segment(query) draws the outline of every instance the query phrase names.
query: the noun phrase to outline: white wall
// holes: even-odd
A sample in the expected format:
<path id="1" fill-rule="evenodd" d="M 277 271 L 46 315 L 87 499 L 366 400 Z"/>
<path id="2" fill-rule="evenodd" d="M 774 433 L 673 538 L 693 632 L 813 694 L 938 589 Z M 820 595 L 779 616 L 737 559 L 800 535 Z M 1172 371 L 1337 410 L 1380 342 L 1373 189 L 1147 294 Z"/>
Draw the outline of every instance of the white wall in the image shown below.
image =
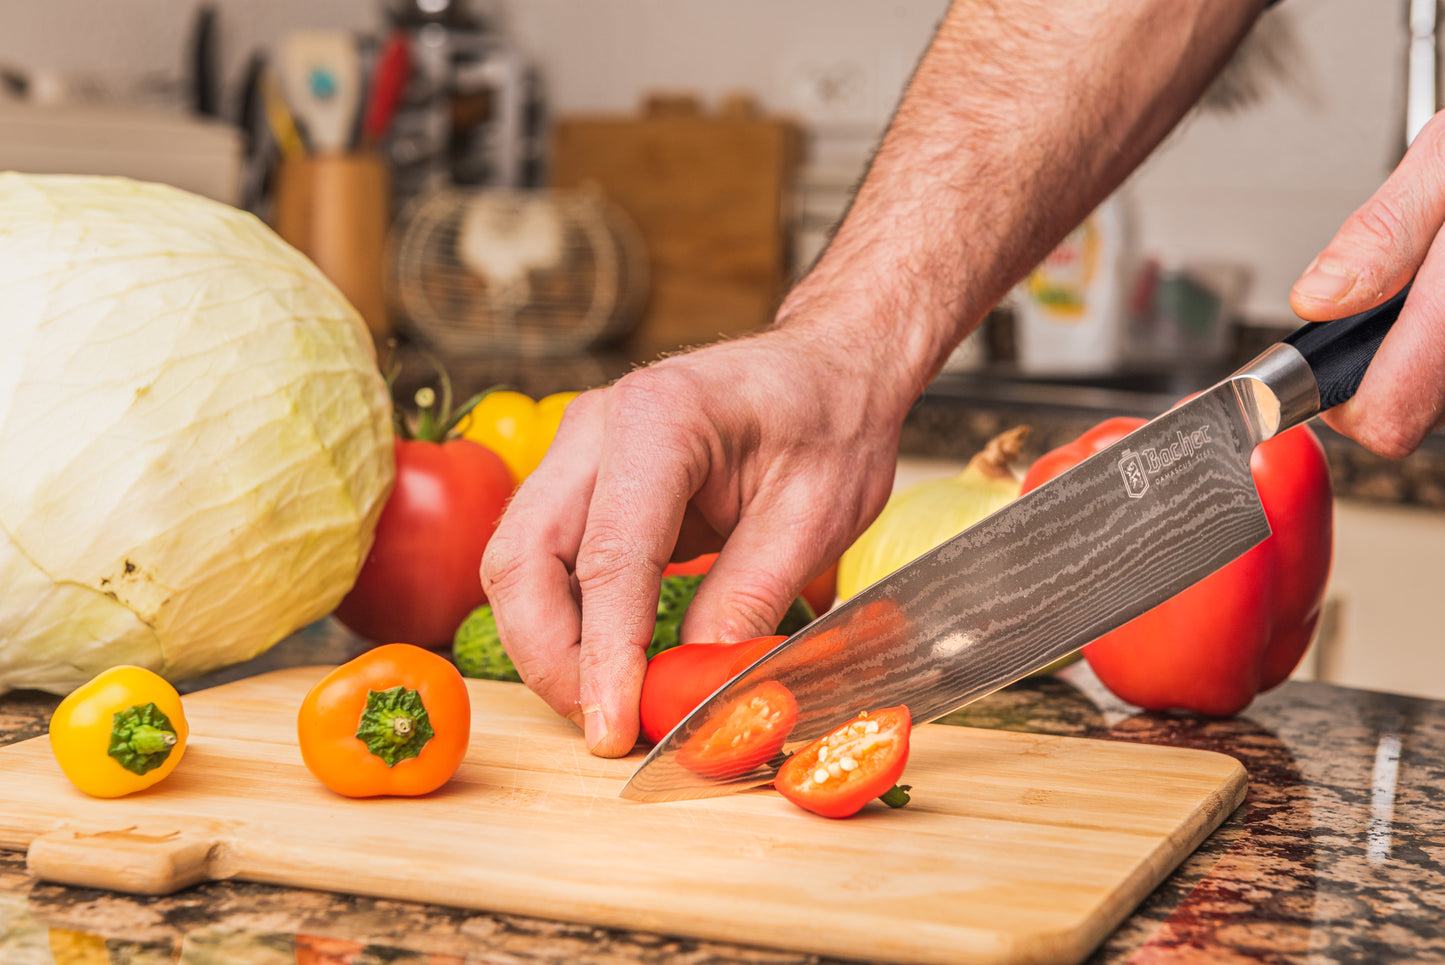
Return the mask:
<path id="1" fill-rule="evenodd" d="M 1312 255 L 1393 166 L 1403 135 L 1405 0 L 1285 0 L 1275 15 L 1289 19 L 1306 51 L 1296 90 L 1275 86 L 1262 104 L 1239 115 L 1198 115 L 1149 162 L 1132 184 L 1144 247 L 1172 259 L 1235 260 L 1253 265 L 1258 276 L 1247 308 L 1255 318 L 1284 320 L 1287 288 Z M 890 114 L 897 95 L 947 4 L 942 0 L 489 0 L 508 30 L 543 69 L 554 112 L 633 110 L 648 90 L 687 90 L 712 101 L 737 90 L 751 91 L 766 109 L 793 114 L 812 124 L 837 164 L 858 165 Z M 0 3 L 0 65 L 121 75 L 149 71 L 180 75 L 195 4 L 186 0 L 5 0 Z M 218 0 L 224 76 L 234 82 L 250 49 L 272 43 L 288 28 L 327 26 L 373 31 L 382 20 L 380 0 Z"/>

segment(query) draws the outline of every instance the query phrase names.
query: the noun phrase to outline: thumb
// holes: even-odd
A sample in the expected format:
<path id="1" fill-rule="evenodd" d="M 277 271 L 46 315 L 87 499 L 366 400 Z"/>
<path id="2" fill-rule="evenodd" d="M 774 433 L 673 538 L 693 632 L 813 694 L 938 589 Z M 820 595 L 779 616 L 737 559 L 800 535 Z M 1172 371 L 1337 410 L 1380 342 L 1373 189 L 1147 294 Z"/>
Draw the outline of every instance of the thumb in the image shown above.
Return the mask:
<path id="1" fill-rule="evenodd" d="M 1398 167 L 1368 201 L 1350 215 L 1323 251 L 1316 257 L 1294 285 L 1290 297 L 1291 308 L 1304 320 L 1323 321 L 1347 316 L 1374 307 L 1406 284 L 1422 264 L 1431 244 L 1445 220 L 1445 179 L 1437 160 L 1445 146 L 1445 122 L 1438 116 L 1420 132 Z"/>

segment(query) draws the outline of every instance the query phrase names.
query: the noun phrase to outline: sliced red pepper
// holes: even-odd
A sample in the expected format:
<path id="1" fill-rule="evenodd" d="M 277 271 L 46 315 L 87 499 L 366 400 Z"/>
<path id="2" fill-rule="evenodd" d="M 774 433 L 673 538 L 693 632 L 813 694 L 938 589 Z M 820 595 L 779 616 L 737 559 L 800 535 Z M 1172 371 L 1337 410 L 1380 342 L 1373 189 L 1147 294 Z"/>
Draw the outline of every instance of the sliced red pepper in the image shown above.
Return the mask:
<path id="1" fill-rule="evenodd" d="M 766 636 L 736 643 L 700 643 L 686 644 L 663 651 L 649 660 L 641 692 L 640 707 L 641 728 L 644 738 L 655 744 L 718 688 L 787 638 L 782 636 Z"/>
<path id="2" fill-rule="evenodd" d="M 907 707 L 902 705 L 873 712 L 866 712 L 840 726 L 789 757 L 775 778 L 774 786 L 786 799 L 803 808 L 826 817 L 841 818 L 853 815 L 871 800 L 887 794 L 897 783 L 907 762 L 911 732 L 911 714 Z"/>
<path id="3" fill-rule="evenodd" d="M 742 695 L 710 718 L 679 749 L 677 760 L 683 766 L 703 776 L 719 779 L 728 779 L 742 775 L 767 762 L 781 750 L 797 719 L 798 707 L 796 700 L 788 689 L 776 681 L 766 681 Z"/>

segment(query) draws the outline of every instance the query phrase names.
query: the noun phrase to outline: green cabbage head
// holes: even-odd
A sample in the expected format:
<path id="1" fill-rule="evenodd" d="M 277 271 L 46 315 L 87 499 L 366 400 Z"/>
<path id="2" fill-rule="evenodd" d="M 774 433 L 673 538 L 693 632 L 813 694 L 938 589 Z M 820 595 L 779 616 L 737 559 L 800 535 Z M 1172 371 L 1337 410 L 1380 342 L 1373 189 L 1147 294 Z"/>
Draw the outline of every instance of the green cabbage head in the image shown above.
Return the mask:
<path id="1" fill-rule="evenodd" d="M 251 658 L 297 629 L 329 613 L 356 580 L 394 474 L 389 397 L 368 331 L 357 313 L 311 263 L 249 214 L 175 189 L 120 178 L 0 174 L 0 691 L 25 687 L 64 693 L 114 664 L 136 664 L 178 681 Z"/>

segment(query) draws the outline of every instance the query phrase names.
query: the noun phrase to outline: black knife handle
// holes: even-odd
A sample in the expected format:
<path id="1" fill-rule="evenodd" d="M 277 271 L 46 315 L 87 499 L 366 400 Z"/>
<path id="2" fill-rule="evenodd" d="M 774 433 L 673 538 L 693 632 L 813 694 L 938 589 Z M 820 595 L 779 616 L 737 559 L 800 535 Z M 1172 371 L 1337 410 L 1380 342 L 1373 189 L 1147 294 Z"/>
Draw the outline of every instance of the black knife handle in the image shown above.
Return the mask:
<path id="1" fill-rule="evenodd" d="M 1354 395 L 1381 342 L 1398 317 L 1412 283 L 1408 284 L 1395 295 L 1381 305 L 1342 319 L 1307 324 L 1282 339 L 1301 353 L 1315 376 L 1320 396 L 1320 412 L 1346 401 Z"/>

